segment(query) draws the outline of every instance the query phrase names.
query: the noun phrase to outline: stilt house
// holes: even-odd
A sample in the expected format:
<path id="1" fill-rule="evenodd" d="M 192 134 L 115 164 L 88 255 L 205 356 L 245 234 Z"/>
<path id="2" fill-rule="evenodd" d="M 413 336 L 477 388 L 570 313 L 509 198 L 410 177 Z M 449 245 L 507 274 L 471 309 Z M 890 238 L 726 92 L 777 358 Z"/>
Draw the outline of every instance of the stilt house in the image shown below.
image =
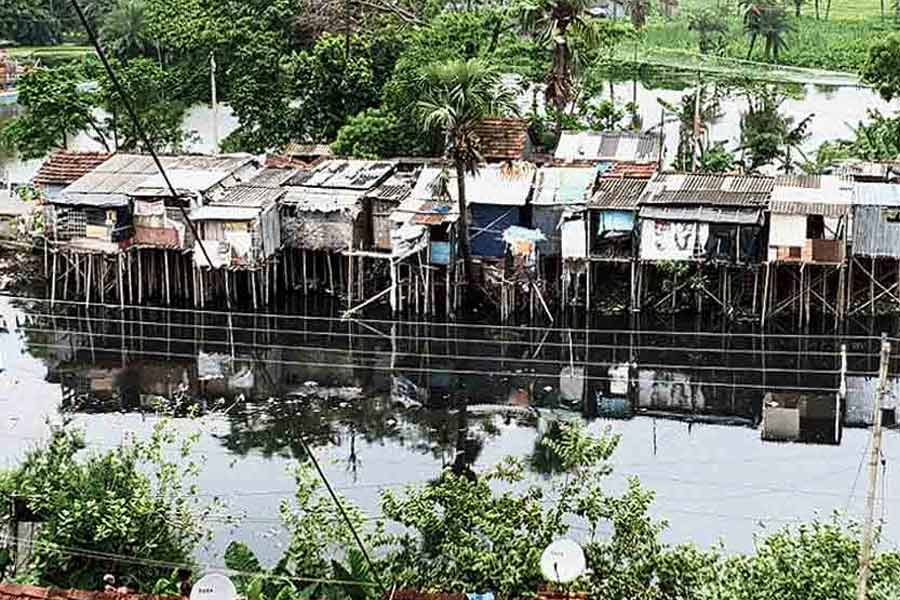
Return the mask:
<path id="1" fill-rule="evenodd" d="M 488 259 L 502 259 L 506 253 L 506 245 L 503 239 L 503 232 L 511 226 L 529 226 L 529 221 L 526 207 L 531 194 L 535 171 L 534 167 L 527 163 L 508 163 L 503 165 L 491 165 L 481 168 L 473 175 L 466 176 L 465 186 L 470 215 L 469 236 L 473 257 Z M 458 202 L 456 182 L 452 179 L 448 186 L 451 198 Z"/>
<path id="2" fill-rule="evenodd" d="M 879 303 L 900 306 L 900 281 L 897 276 L 900 268 L 900 185 L 884 183 L 869 183 L 857 182 L 855 186 L 853 200 L 853 230 L 850 262 L 851 284 L 854 278 L 861 280 L 864 301 L 850 304 L 851 312 L 875 313 Z"/>
<path id="3" fill-rule="evenodd" d="M 762 259 L 764 212 L 774 185 L 774 178 L 758 176 L 705 175 L 668 172 L 657 175 L 647 186 L 639 202 L 640 238 L 640 258 L 647 261 L 694 261 L 713 262 L 730 265 L 759 263 Z"/>
<path id="4" fill-rule="evenodd" d="M 199 266 L 209 268 L 244 269 L 255 270 L 274 258 L 281 245 L 281 232 L 278 203 L 287 191 L 280 184 L 293 174 L 289 171 L 278 169 L 265 169 L 254 177 L 230 189 L 226 195 L 192 211 L 189 218 L 196 223 L 200 239 L 212 264 L 208 262 L 204 253 L 197 245 L 194 249 L 194 259 Z"/>

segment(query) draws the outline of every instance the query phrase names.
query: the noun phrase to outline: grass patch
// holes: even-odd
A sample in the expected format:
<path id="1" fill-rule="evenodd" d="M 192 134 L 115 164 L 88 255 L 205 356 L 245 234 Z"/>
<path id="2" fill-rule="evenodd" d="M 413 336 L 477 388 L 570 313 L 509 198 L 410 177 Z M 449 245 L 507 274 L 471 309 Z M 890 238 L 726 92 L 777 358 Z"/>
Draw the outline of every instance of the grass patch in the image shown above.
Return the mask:
<path id="1" fill-rule="evenodd" d="M 830 19 L 839 20 L 862 20 L 872 18 L 881 18 L 881 0 L 831 0 Z M 724 0 L 682 0 L 681 7 L 682 11 L 689 11 L 701 8 L 713 8 L 730 3 Z M 801 8 L 801 15 L 815 18 L 815 0 L 806 0 Z M 824 18 L 826 7 L 829 0 L 819 0 L 820 17 Z M 885 8 L 889 18 L 891 4 L 890 0 L 885 0 Z M 787 3 L 787 9 L 794 15 L 793 3 Z"/>
<path id="2" fill-rule="evenodd" d="M 891 19 L 880 19 L 880 0 L 855 0 L 857 7 L 851 6 L 850 0 L 834 0 L 831 19 L 816 20 L 812 15 L 812 3 L 805 4 L 802 18 L 790 18 L 794 31 L 787 36 L 788 49 L 781 54 L 779 61 L 781 65 L 837 71 L 857 72 L 863 63 L 871 43 L 887 34 L 900 30 L 900 26 Z M 717 6 L 715 0 L 692 0 L 684 3 L 681 15 L 672 21 L 656 18 L 652 19 L 645 30 L 642 45 L 649 49 L 673 49 L 697 52 L 699 48 L 699 35 L 688 29 L 688 16 L 692 9 Z M 729 21 L 729 28 L 723 53 L 724 57 L 744 60 L 748 58 L 749 40 L 743 30 L 743 22 L 736 13 Z M 756 50 L 750 60 L 763 62 L 764 58 L 762 43 L 758 41 Z M 823 12 L 825 0 L 821 0 Z"/>

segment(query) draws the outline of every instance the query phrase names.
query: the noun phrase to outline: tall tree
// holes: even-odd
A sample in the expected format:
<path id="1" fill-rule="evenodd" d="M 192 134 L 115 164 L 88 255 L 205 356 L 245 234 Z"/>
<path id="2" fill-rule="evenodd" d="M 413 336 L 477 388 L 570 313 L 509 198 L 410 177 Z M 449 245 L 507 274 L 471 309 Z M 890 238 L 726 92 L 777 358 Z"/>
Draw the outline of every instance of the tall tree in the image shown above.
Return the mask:
<path id="1" fill-rule="evenodd" d="M 747 59 L 751 58 L 758 38 L 763 38 L 765 45 L 765 60 L 777 62 L 781 52 L 787 49 L 786 36 L 794 30 L 790 22 L 787 14 L 781 6 L 754 6 L 748 10 L 745 22 L 745 29 L 750 38 L 750 44 Z"/>
<path id="2" fill-rule="evenodd" d="M 722 12 L 714 9 L 703 9 L 689 14 L 689 30 L 696 32 L 699 36 L 699 49 L 702 54 L 710 54 L 718 51 L 725 46 L 725 36 L 728 31 L 728 20 Z"/>
<path id="3" fill-rule="evenodd" d="M 474 129 L 484 118 L 502 115 L 515 112 L 514 94 L 503 85 L 500 72 L 486 61 L 479 59 L 470 59 L 465 61 L 457 60 L 427 66 L 422 71 L 420 81 L 421 96 L 415 107 L 423 127 L 443 134 L 446 158 L 454 165 L 460 216 L 460 252 L 464 262 L 467 281 L 472 284 L 472 271 L 465 183 L 466 174 L 476 174 L 481 157 L 478 139 Z"/>
<path id="4" fill-rule="evenodd" d="M 562 116 L 574 96 L 575 75 L 582 63 L 582 52 L 597 49 L 600 45 L 600 35 L 593 25 L 589 11 L 593 4 L 592 0 L 532 0 L 524 6 L 523 21 L 526 30 L 535 35 L 541 43 L 552 46 L 552 65 L 546 79 L 545 99 L 554 107 L 557 114 L 557 135 L 561 128 Z"/>
<path id="5" fill-rule="evenodd" d="M 136 56 L 149 55 L 153 50 L 153 44 L 149 36 L 147 20 L 146 7 L 143 0 L 120 0 L 103 20 L 100 35 L 102 41 L 119 59 L 126 60 Z"/>

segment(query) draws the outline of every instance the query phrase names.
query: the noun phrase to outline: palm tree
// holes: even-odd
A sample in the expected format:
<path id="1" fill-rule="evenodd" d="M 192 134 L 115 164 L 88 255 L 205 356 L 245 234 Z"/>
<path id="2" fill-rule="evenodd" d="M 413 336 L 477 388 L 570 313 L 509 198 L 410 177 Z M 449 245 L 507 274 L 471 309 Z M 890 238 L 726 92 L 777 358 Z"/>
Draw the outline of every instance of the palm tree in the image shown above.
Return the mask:
<path id="1" fill-rule="evenodd" d="M 485 118 L 516 112 L 514 94 L 503 85 L 500 72 L 488 63 L 480 59 L 470 59 L 465 61 L 457 60 L 429 65 L 422 70 L 420 84 L 421 95 L 416 107 L 419 118 L 426 129 L 441 133 L 444 137 L 445 155 L 455 169 L 460 217 L 460 252 L 464 262 L 466 278 L 471 285 L 472 276 L 467 205 L 465 191 L 465 177 L 467 173 L 474 174 L 481 159 L 475 127 Z"/>
<path id="2" fill-rule="evenodd" d="M 149 54 L 152 50 L 152 45 L 147 30 L 147 24 L 145 6 L 143 0 L 120 0 L 106 17 L 101 28 L 101 39 L 119 58 L 124 60 L 132 57 Z"/>
<path id="3" fill-rule="evenodd" d="M 725 37 L 728 32 L 728 22 L 725 16 L 722 12 L 711 9 L 703 9 L 689 15 L 689 24 L 688 29 L 699 33 L 699 49 L 702 54 L 709 54 L 715 52 L 724 46 L 725 41 Z"/>
<path id="4" fill-rule="evenodd" d="M 600 36 L 591 22 L 590 10 L 594 3 L 593 0 L 530 0 L 523 11 L 522 18 L 525 29 L 535 35 L 540 43 L 552 45 L 552 67 L 547 76 L 545 95 L 546 101 L 556 109 L 557 136 L 561 127 L 562 115 L 574 96 L 574 78 L 583 60 L 576 48 L 575 39 L 579 39 L 582 43 L 576 45 L 588 51 L 598 48 L 600 41 Z"/>
<path id="5" fill-rule="evenodd" d="M 762 6 L 752 5 L 747 11 L 745 19 L 745 29 L 750 37 L 750 46 L 747 58 L 749 60 L 752 55 L 757 39 L 761 36 L 765 41 L 765 61 L 778 60 L 780 52 L 787 49 L 785 36 L 794 31 L 787 14 L 781 6 Z"/>

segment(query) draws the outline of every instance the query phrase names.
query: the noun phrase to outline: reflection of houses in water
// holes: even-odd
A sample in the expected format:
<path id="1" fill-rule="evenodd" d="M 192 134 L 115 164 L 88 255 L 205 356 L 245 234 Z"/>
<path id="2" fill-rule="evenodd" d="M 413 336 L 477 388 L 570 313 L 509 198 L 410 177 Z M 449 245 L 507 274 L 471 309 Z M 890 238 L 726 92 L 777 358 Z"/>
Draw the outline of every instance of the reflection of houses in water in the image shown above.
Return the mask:
<path id="1" fill-rule="evenodd" d="M 832 444 L 840 444 L 842 433 L 842 418 L 838 394 L 803 394 L 784 392 L 774 392 L 766 394 L 763 403 L 763 418 L 761 428 L 762 440 Z"/>
<path id="2" fill-rule="evenodd" d="M 846 411 L 845 424 L 852 427 L 856 426 L 867 427 L 873 425 L 873 401 L 879 390 L 878 380 L 875 376 L 870 377 L 850 376 L 847 380 Z M 888 393 L 882 398 L 882 424 L 887 427 L 896 425 L 900 416 L 900 409 L 898 409 L 900 393 L 900 378 L 895 377 L 888 380 Z"/>

